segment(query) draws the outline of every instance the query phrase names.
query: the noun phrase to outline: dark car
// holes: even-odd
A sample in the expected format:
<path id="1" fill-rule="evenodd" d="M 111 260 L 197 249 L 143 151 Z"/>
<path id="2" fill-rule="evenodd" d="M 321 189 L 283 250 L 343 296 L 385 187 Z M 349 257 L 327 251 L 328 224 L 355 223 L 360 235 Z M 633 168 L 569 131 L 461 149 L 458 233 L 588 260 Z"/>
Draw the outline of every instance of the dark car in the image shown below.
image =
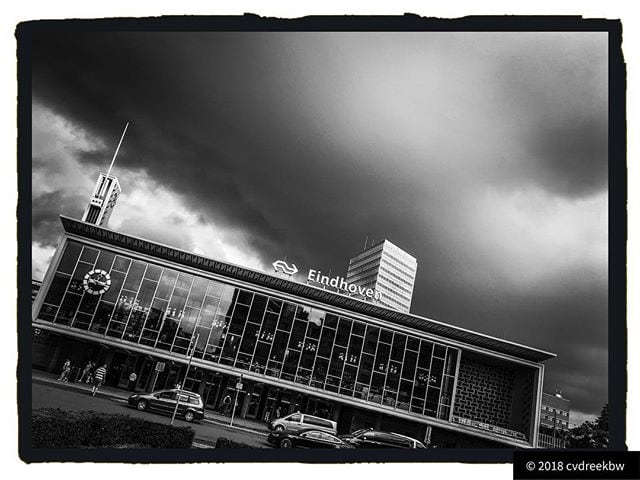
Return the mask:
<path id="1" fill-rule="evenodd" d="M 314 429 L 303 429 L 295 432 L 289 431 L 272 431 L 268 436 L 267 441 L 274 446 L 282 448 L 290 448 L 294 447 L 301 448 L 329 448 L 350 449 L 354 447 L 336 436 L 325 431 Z"/>
<path id="2" fill-rule="evenodd" d="M 342 440 L 352 445 L 356 448 L 426 448 L 424 444 L 419 441 L 407 436 L 391 432 L 378 431 L 371 429 L 361 429 L 350 434 L 340 436 Z"/>
<path id="3" fill-rule="evenodd" d="M 169 389 L 146 394 L 135 394 L 130 396 L 128 400 L 129 405 L 133 406 L 142 411 L 151 410 L 170 415 L 174 412 L 179 395 L 179 403 L 176 415 L 182 418 L 188 422 L 199 420 L 204 418 L 204 406 L 200 395 L 189 391 L 174 389 Z"/>

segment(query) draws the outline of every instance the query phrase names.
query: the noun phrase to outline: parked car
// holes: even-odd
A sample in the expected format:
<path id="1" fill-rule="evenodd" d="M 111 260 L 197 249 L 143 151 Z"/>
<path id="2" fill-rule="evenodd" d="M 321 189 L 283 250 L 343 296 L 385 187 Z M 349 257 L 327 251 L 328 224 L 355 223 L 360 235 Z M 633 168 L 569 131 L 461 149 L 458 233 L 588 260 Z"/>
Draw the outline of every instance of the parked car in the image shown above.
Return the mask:
<path id="1" fill-rule="evenodd" d="M 136 407 L 139 411 L 151 410 L 170 415 L 174 412 L 178 397 L 180 395 L 178 409 L 176 415 L 182 418 L 188 422 L 199 420 L 204 418 L 204 405 L 200 396 L 196 393 L 183 390 L 173 389 L 161 390 L 152 393 L 131 395 L 128 400 L 129 405 Z"/>
<path id="2" fill-rule="evenodd" d="M 273 420 L 269 425 L 270 430 L 280 431 L 287 430 L 285 431 L 295 432 L 304 429 L 311 428 L 328 432 L 337 435 L 337 424 L 333 421 L 307 414 L 298 412 Z"/>
<path id="3" fill-rule="evenodd" d="M 357 448 L 426 448 L 422 442 L 407 436 L 391 432 L 378 431 L 371 429 L 361 429 L 347 435 L 342 435 L 340 438 Z"/>
<path id="4" fill-rule="evenodd" d="M 344 441 L 335 435 L 322 430 L 312 429 L 300 429 L 295 432 L 283 430 L 275 430 L 271 432 L 267 439 L 270 444 L 280 448 L 290 448 L 294 447 L 301 448 L 326 448 L 351 449 L 355 447 Z"/>

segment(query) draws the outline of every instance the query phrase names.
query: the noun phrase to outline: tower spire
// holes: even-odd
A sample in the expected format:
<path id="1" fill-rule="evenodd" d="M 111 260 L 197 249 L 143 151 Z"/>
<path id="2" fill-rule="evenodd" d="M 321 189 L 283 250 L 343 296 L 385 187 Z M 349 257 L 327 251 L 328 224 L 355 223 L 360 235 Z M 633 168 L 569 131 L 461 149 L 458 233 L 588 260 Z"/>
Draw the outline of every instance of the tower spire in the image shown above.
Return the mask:
<path id="1" fill-rule="evenodd" d="M 128 121 L 126 124 L 120 140 L 116 149 L 110 165 L 107 174 L 107 176 L 109 176 L 113 166 L 118 153 L 123 140 L 127 130 L 129 123 Z"/>

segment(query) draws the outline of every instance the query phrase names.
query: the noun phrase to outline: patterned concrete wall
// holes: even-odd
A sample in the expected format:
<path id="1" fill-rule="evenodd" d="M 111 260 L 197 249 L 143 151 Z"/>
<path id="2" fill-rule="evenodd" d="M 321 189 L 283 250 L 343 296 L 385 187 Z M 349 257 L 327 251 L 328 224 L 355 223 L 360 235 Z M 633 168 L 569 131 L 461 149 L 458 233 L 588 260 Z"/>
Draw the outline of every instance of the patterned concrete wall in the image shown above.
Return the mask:
<path id="1" fill-rule="evenodd" d="M 464 353 L 461 359 L 454 411 L 454 415 L 506 428 L 511 428 L 511 411 L 514 376 L 514 370 L 491 365 L 483 364 L 465 358 Z"/>

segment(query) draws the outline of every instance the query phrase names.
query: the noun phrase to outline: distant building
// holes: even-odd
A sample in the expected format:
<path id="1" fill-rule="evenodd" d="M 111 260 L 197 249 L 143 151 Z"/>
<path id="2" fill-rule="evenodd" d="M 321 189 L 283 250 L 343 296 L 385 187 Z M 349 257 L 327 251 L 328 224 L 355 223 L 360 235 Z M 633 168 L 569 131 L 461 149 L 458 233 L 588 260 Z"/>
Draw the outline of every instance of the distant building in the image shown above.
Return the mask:
<path id="1" fill-rule="evenodd" d="M 543 433 L 553 434 L 553 432 L 568 431 L 570 427 L 569 416 L 570 418 L 570 401 L 562 397 L 559 392 L 554 395 L 543 393 L 542 396 L 540 422 L 540 427 Z"/>
<path id="2" fill-rule="evenodd" d="M 83 215 L 82 221 L 100 226 L 107 226 L 121 190 L 119 183 L 116 177 L 108 174 L 100 173 L 92 195 Z"/>
<path id="3" fill-rule="evenodd" d="M 32 292 L 31 290 L 32 296 L 32 302 L 34 301 L 40 288 L 42 284 L 42 282 L 37 280 L 32 279 Z"/>
<path id="4" fill-rule="evenodd" d="M 411 305 L 418 260 L 389 241 L 384 239 L 383 241 L 373 245 L 357 255 L 350 259 L 346 280 L 351 283 L 380 292 L 382 298 L 377 302 L 383 306 L 403 312 L 409 312 Z"/>

